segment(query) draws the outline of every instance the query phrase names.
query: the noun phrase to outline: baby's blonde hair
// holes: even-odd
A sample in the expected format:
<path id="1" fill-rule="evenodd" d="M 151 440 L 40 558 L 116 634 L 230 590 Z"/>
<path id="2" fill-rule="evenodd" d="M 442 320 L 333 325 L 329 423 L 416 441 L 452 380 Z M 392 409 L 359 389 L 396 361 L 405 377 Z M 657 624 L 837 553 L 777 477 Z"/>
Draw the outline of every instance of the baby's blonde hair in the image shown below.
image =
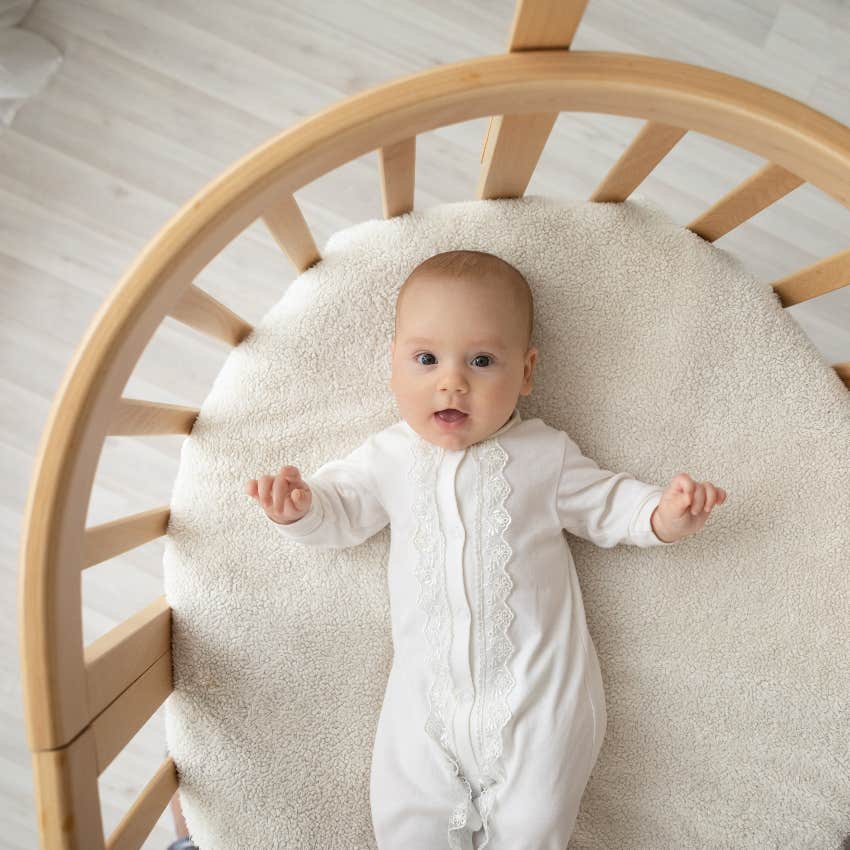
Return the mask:
<path id="1" fill-rule="evenodd" d="M 405 292 L 409 290 L 410 284 L 427 273 L 431 274 L 436 273 L 458 279 L 473 277 L 478 278 L 489 275 L 507 284 L 518 302 L 522 305 L 526 313 L 527 329 L 526 348 L 530 342 L 533 330 L 533 317 L 534 309 L 532 292 L 524 276 L 510 263 L 490 253 L 472 250 L 454 250 L 433 255 L 422 262 L 412 270 L 400 288 L 397 296 L 395 318 L 395 332 L 397 336 L 400 308 Z"/>

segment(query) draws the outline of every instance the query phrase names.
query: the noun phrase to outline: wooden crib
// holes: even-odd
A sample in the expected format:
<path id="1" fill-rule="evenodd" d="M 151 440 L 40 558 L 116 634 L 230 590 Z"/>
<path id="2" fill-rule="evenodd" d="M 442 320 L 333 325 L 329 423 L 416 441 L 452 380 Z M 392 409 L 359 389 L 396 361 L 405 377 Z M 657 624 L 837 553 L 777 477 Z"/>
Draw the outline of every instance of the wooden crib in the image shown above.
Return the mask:
<path id="1" fill-rule="evenodd" d="M 413 74 L 346 99 L 298 123 L 243 158 L 187 203 L 146 247 L 95 316 L 66 373 L 43 434 L 24 516 L 19 605 L 21 658 L 28 740 L 32 758 L 41 846 L 53 850 L 129 850 L 140 847 L 179 787 L 173 759 L 166 758 L 111 836 L 104 836 L 97 779 L 172 692 L 171 611 L 164 595 L 88 646 L 83 646 L 80 571 L 165 535 L 170 518 L 167 505 L 87 529 L 85 522 L 98 460 L 106 435 L 190 434 L 198 409 L 123 397 L 121 393 L 152 335 L 167 315 L 236 347 L 253 329 L 247 322 L 193 284 L 194 278 L 231 242 L 260 216 L 299 273 L 322 259 L 293 192 L 368 151 L 378 151 L 384 217 L 389 218 L 414 209 L 416 134 L 464 121 L 492 115 L 482 151 L 476 198 L 519 197 L 524 193 L 558 114 L 563 111 L 597 112 L 644 119 L 646 123 L 588 200 L 625 201 L 689 129 L 712 136 L 766 158 L 767 163 L 686 226 L 711 243 L 807 181 L 850 209 L 850 129 L 795 100 L 761 86 L 694 65 L 645 56 L 569 49 L 588 0 L 518 0 L 507 53 L 464 61 Z M 850 282 L 850 247 L 772 283 L 784 307 L 821 295 Z M 850 387 L 850 361 L 832 366 Z"/>

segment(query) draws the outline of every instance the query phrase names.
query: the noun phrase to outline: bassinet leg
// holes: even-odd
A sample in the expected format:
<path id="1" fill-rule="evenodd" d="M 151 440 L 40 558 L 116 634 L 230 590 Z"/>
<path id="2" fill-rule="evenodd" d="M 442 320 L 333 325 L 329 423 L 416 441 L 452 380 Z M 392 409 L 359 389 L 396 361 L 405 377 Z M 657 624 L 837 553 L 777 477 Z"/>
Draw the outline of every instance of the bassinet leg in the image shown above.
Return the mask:
<path id="1" fill-rule="evenodd" d="M 178 788 L 171 799 L 170 804 L 175 826 L 176 838 L 189 837 L 189 832 L 182 812 L 182 808 L 180 804 L 180 793 Z"/>
<path id="2" fill-rule="evenodd" d="M 177 840 L 169 845 L 167 850 L 199 850 L 189 835 L 189 834 L 180 803 L 180 793 L 178 789 L 173 796 L 170 802 L 170 806 L 174 819 L 177 836 Z"/>
<path id="3" fill-rule="evenodd" d="M 172 814 L 175 826 L 177 841 L 170 844 L 167 850 L 199 850 L 193 842 L 192 842 L 186 822 L 184 818 L 180 801 L 180 792 L 178 787 L 171 799 L 169 804 Z M 166 758 L 171 754 L 166 748 Z"/>

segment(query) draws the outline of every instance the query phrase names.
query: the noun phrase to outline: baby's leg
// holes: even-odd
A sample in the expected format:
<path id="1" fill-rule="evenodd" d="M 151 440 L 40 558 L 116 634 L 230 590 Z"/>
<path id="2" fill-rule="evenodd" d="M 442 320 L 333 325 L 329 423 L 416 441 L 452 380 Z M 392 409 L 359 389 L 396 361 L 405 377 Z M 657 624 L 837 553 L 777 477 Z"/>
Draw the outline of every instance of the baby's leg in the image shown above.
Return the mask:
<path id="1" fill-rule="evenodd" d="M 378 850 L 449 850 L 448 825 L 453 803 L 453 799 L 441 793 L 439 788 L 427 788 L 424 783 L 416 788 L 396 782 L 387 787 L 380 782 L 373 783 L 370 794 L 373 827 Z M 467 827 L 452 832 L 460 850 L 473 850 L 471 834 Z"/>
<path id="2" fill-rule="evenodd" d="M 391 716 L 385 710 L 379 721 L 372 757 L 370 784 L 370 801 L 373 827 L 378 850 L 449 850 L 453 847 L 463 850 L 473 850 L 471 828 L 477 825 L 474 812 L 467 810 L 465 827 L 452 830 L 452 844 L 449 839 L 449 827 L 452 814 L 463 808 L 465 785 L 452 769 L 439 747 L 415 721 Z"/>
<path id="3" fill-rule="evenodd" d="M 577 711 L 561 729 L 547 729 L 543 723 L 525 726 L 518 738 L 506 735 L 506 778 L 498 790 L 488 822 L 489 839 L 483 850 L 565 850 L 574 829 L 582 797 L 601 749 L 604 725 L 600 730 L 595 747 L 593 740 L 593 713 L 589 702 L 583 701 Z M 474 850 L 482 847 L 484 839 L 476 834 Z"/>

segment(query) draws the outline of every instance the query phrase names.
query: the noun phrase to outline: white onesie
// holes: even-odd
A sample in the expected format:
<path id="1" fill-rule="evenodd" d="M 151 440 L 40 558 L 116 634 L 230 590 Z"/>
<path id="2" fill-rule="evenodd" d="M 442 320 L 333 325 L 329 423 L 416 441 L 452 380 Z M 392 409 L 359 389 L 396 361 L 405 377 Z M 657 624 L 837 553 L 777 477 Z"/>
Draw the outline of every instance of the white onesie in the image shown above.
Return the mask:
<path id="1" fill-rule="evenodd" d="M 388 577 L 394 655 L 374 741 L 370 787 L 371 812 L 378 850 L 478 850 L 564 850 L 573 830 L 583 792 L 602 746 L 607 720 L 602 679 L 596 652 L 586 625 L 581 592 L 564 529 L 607 549 L 623 542 L 643 547 L 665 545 L 652 531 L 649 519 L 664 489 L 603 469 L 584 455 L 568 435 L 536 418 L 523 421 L 517 408 L 507 423 L 488 438 L 461 450 L 447 450 L 424 439 L 403 420 L 371 436 L 342 460 L 332 460 L 304 478 L 314 493 L 310 511 L 294 524 L 274 524 L 286 537 L 303 544 L 332 549 L 357 545 L 391 523 Z"/>

